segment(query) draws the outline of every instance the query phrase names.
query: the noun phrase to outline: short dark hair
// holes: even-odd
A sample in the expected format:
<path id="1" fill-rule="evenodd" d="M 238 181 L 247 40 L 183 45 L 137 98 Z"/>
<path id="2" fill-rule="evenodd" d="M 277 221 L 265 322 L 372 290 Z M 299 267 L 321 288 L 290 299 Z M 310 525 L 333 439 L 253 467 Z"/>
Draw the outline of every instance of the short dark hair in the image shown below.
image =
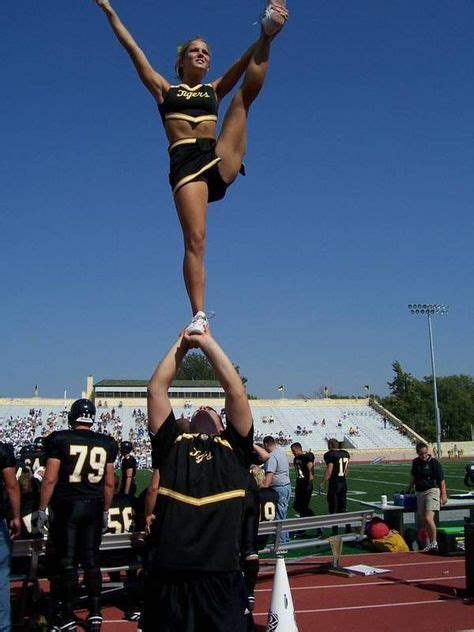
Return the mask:
<path id="1" fill-rule="evenodd" d="M 330 438 L 328 441 L 328 448 L 331 449 L 339 449 L 339 444 L 340 442 L 335 438 Z"/>
<path id="2" fill-rule="evenodd" d="M 294 448 L 298 448 L 302 449 L 302 446 L 300 442 L 295 442 L 291 444 L 290 449 Z"/>
<path id="3" fill-rule="evenodd" d="M 422 441 L 418 441 L 416 444 L 416 452 L 418 453 L 420 449 L 424 449 L 424 448 L 428 449 L 428 445 L 424 442 Z"/>
<path id="4" fill-rule="evenodd" d="M 276 443 L 274 437 L 269 435 L 267 436 L 265 436 L 263 440 L 263 444 L 265 445 L 267 444 L 272 445 Z"/>

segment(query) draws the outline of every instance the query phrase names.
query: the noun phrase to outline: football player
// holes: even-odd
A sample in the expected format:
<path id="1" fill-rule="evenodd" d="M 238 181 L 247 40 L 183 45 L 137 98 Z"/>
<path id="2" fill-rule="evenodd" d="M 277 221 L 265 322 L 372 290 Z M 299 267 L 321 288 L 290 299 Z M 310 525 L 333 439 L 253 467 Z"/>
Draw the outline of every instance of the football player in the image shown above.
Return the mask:
<path id="1" fill-rule="evenodd" d="M 38 528 L 43 530 L 46 520 L 45 510 L 49 504 L 50 517 L 49 536 L 54 547 L 55 557 L 59 564 L 59 582 L 56 587 L 60 601 L 59 620 L 55 630 L 76 631 L 76 620 L 74 616 L 74 603 L 78 580 L 78 563 L 82 562 L 89 609 L 87 624 L 91 632 L 99 632 L 102 620 L 99 602 L 102 580 L 99 564 L 99 550 L 102 532 L 108 526 L 108 517 L 114 490 L 114 463 L 118 450 L 115 440 L 106 435 L 92 431 L 91 427 L 95 419 L 95 405 L 89 399 L 80 399 L 75 401 L 71 407 L 68 418 L 71 429 L 52 432 L 45 440 L 46 470 L 42 483 L 38 516 Z"/>
<path id="2" fill-rule="evenodd" d="M 468 487 L 474 487 L 474 463 L 466 465 L 465 469 L 465 473 L 464 484 Z"/>
<path id="3" fill-rule="evenodd" d="M 20 495 L 18 483 L 15 474 L 15 459 L 12 445 L 0 442 L 0 630 L 10 630 L 10 583 L 9 579 L 10 569 L 10 540 L 20 535 Z M 4 496 L 5 491 L 8 501 Z M 6 522 L 9 515 L 9 523 Z"/>
<path id="4" fill-rule="evenodd" d="M 339 441 L 335 438 L 328 439 L 328 450 L 324 455 L 324 460 L 326 464 L 326 469 L 321 483 L 320 490 L 324 487 L 325 483 L 328 482 L 327 500 L 329 514 L 346 513 L 347 479 L 348 467 L 350 459 L 350 455 L 345 449 L 339 449 Z M 338 531 L 337 525 L 332 527 L 333 534 L 337 535 Z M 346 531 L 350 531 L 350 525 L 346 525 Z"/>
<path id="5" fill-rule="evenodd" d="M 258 551 L 266 545 L 269 536 L 258 536 L 258 527 L 260 522 L 275 520 L 278 500 L 278 493 L 274 489 L 261 487 L 265 476 L 262 468 L 255 464 L 250 467 L 249 483 L 246 493 L 243 519 L 242 524 L 241 553 L 241 566 L 248 595 L 249 609 L 253 611 L 255 603 L 254 592 L 259 570 L 259 558 Z"/>
<path id="6" fill-rule="evenodd" d="M 294 458 L 293 462 L 296 476 L 295 491 L 294 510 L 302 517 L 313 516 L 314 512 L 310 509 L 309 505 L 311 500 L 313 489 L 313 478 L 314 462 L 315 458 L 313 453 L 309 451 L 304 453 L 300 442 L 296 442 L 291 445 L 291 450 L 293 454 Z"/>
<path id="7" fill-rule="evenodd" d="M 38 482 L 29 470 L 22 473 L 18 480 L 21 494 L 21 503 L 20 507 L 21 519 L 21 533 L 20 538 L 25 539 L 41 536 L 35 528 L 35 523 L 37 516 L 37 512 L 39 505 L 40 487 Z"/>
<path id="8" fill-rule="evenodd" d="M 18 466 L 17 472 L 16 474 L 18 480 L 25 471 L 30 471 L 34 474 L 40 467 L 44 467 L 46 462 L 43 444 L 43 437 L 37 437 L 33 443 L 29 443 L 22 446 L 19 453 Z"/>
<path id="9" fill-rule="evenodd" d="M 133 448 L 132 443 L 128 441 L 122 441 L 120 445 L 120 452 L 122 456 L 121 465 L 121 476 L 120 493 L 132 496 L 135 496 L 136 488 L 135 478 L 137 469 L 137 462 L 135 458 L 131 453 Z"/>

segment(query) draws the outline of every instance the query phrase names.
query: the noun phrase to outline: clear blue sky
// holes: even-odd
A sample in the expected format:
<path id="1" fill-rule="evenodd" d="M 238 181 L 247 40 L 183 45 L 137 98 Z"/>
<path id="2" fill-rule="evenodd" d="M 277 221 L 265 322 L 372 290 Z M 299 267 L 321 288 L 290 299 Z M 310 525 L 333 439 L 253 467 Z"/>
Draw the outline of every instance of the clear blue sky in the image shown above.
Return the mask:
<path id="1" fill-rule="evenodd" d="M 284 383 L 287 396 L 311 393 L 323 385 L 338 393 L 361 393 L 363 384 L 383 395 L 395 359 L 419 378 L 430 373 L 426 319 L 411 317 L 406 306 L 413 301 L 451 304 L 449 316 L 433 321 L 438 374 L 474 373 L 473 221 L 474 183 L 474 5 L 471 0 L 336 0 L 290 2 L 291 21 L 274 43 L 268 81 L 250 113 L 246 177 L 235 182 L 224 201 L 210 206 L 208 217 L 208 309 L 216 311 L 212 332 L 249 379 L 249 392 L 262 396 L 277 396 L 276 387 Z M 101 378 L 146 378 L 190 313 L 181 277 L 182 237 L 167 183 L 166 142 L 155 104 L 136 77 L 134 69 L 93 0 L 28 0 L 1 4 L 2 37 L 1 166 L 2 195 L 0 216 L 1 332 L 0 396 L 29 396 L 38 383 L 41 396 L 79 395 L 88 372 Z M 118 0 L 113 4 L 156 68 L 171 80 L 176 45 L 196 33 L 209 39 L 213 54 L 211 79 L 222 71 L 259 33 L 254 22 L 262 4 L 257 0 L 239 2 Z"/>

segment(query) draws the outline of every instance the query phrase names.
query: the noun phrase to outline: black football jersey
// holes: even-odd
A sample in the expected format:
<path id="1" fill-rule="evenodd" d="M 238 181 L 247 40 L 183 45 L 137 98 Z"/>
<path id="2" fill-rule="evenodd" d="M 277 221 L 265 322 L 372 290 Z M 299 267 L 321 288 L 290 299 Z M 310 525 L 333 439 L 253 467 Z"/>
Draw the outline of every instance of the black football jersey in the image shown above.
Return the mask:
<path id="1" fill-rule="evenodd" d="M 78 429 L 74 430 L 64 430 L 53 432 L 45 438 L 44 445 L 47 459 L 52 458 L 59 459 L 61 463 L 59 468 L 58 481 L 55 488 L 53 498 L 58 499 L 80 497 L 85 499 L 102 498 L 103 494 L 105 471 L 108 463 L 114 463 L 118 452 L 118 446 L 114 439 L 109 436 L 88 430 Z"/>
<path id="2" fill-rule="evenodd" d="M 465 468 L 465 477 L 464 481 L 465 485 L 470 487 L 474 486 L 474 464 L 467 464 Z"/>
<path id="3" fill-rule="evenodd" d="M 293 460 L 295 470 L 296 480 L 297 483 L 303 481 L 308 482 L 310 477 L 310 473 L 308 469 L 308 463 L 314 464 L 315 458 L 313 452 L 307 452 L 294 457 L 294 462 Z"/>
<path id="4" fill-rule="evenodd" d="M 258 493 L 260 508 L 260 522 L 273 521 L 276 519 L 276 510 L 278 502 L 278 493 L 275 489 L 271 488 L 259 488 Z"/>
<path id="5" fill-rule="evenodd" d="M 156 564 L 161 568 L 223 572 L 239 570 L 240 534 L 245 497 L 249 478 L 248 469 L 251 462 L 253 450 L 253 428 L 246 437 L 241 437 L 233 427 L 231 419 L 227 418 L 227 428 L 219 435 L 198 434 L 181 432 L 172 412 L 152 440 L 153 466 L 160 469 L 160 484 L 156 509 L 157 518 L 153 525 L 152 532 L 156 553 Z"/>
<path id="6" fill-rule="evenodd" d="M 22 449 L 20 453 L 19 465 L 22 469 L 28 468 L 35 472 L 40 466 L 45 466 L 46 462 L 46 456 L 44 448 L 39 448 L 31 447 L 33 448 Z"/>
<path id="7" fill-rule="evenodd" d="M 350 458 L 350 454 L 345 450 L 330 450 L 324 454 L 324 460 L 326 464 L 332 463 L 333 467 L 331 475 L 329 481 L 332 482 L 339 480 L 346 477 L 347 470 Z"/>
<path id="8" fill-rule="evenodd" d="M 16 462 L 12 446 L 4 442 L 0 442 L 0 472 L 7 468 L 16 467 Z M 8 501 L 6 492 L 4 487 L 3 476 L 0 476 L 0 520 L 7 516 L 8 508 Z"/>
<path id="9" fill-rule="evenodd" d="M 412 462 L 411 474 L 414 478 L 416 491 L 426 491 L 429 489 L 439 487 L 442 480 L 444 480 L 444 474 L 440 462 L 432 457 L 431 456 L 426 460 L 420 459 L 419 457 L 415 458 Z"/>
<path id="10" fill-rule="evenodd" d="M 131 503 L 130 496 L 119 492 L 114 495 L 109 512 L 108 529 L 108 533 L 119 534 L 130 533 L 134 531 L 135 524 L 134 515 L 134 510 Z"/>
<path id="11" fill-rule="evenodd" d="M 137 462 L 134 456 L 130 455 L 123 456 L 121 463 L 121 476 L 120 491 L 123 493 L 125 489 L 126 475 L 127 468 L 133 470 L 132 478 L 135 479 L 137 468 Z M 130 495 L 134 495 L 136 490 L 136 485 L 134 479 L 132 481 L 129 493 Z"/>

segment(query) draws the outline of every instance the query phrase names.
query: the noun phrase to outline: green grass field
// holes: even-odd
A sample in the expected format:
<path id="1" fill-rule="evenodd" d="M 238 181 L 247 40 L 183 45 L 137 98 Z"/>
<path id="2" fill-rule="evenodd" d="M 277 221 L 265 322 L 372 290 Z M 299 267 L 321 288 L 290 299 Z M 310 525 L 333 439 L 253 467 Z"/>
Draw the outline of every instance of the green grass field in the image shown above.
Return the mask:
<path id="1" fill-rule="evenodd" d="M 357 511 L 361 506 L 355 499 L 367 501 L 379 501 L 382 494 L 388 495 L 389 501 L 394 493 L 406 489 L 410 478 L 410 463 L 383 463 L 374 465 L 364 464 L 351 464 L 349 468 L 348 483 L 348 511 Z M 465 465 L 470 461 L 466 460 L 442 460 L 442 464 L 445 475 L 448 493 L 464 493 L 469 491 L 463 484 Z M 315 491 L 312 499 L 311 506 L 316 515 L 327 513 L 327 504 L 325 496 L 318 496 L 316 491 L 324 473 L 324 465 L 317 464 L 315 470 Z M 151 475 L 150 470 L 138 470 L 137 475 L 137 481 L 138 493 L 148 485 Z M 288 517 L 295 516 L 291 508 Z M 291 470 L 292 481 L 294 484 L 294 476 Z"/>
<path id="2" fill-rule="evenodd" d="M 348 481 L 348 511 L 358 511 L 364 507 L 357 502 L 357 499 L 370 502 L 379 501 L 382 494 L 387 495 L 388 499 L 392 498 L 393 494 L 407 488 L 410 477 L 411 464 L 407 462 L 402 463 L 383 463 L 374 465 L 366 464 L 351 464 L 349 468 Z M 466 460 L 447 460 L 442 460 L 448 493 L 448 498 L 451 493 L 465 493 L 469 490 L 463 484 L 465 465 L 470 461 Z M 315 468 L 315 483 L 311 506 L 316 515 L 327 514 L 327 503 L 325 495 L 319 496 L 317 490 L 325 469 L 324 465 L 318 463 Z M 138 493 L 148 485 L 151 475 L 150 470 L 138 470 L 137 475 L 137 481 Z M 319 547 L 315 549 L 302 549 L 300 555 L 306 555 L 316 553 L 323 555 L 331 553 L 329 547 Z M 452 524 L 462 524 L 460 520 L 452 520 L 451 512 L 445 512 L 442 516 L 442 521 Z M 360 553 L 361 549 L 345 544 L 343 554 Z M 293 497 L 290 502 L 288 517 L 294 517 L 295 513 L 292 507 Z M 293 485 L 294 483 L 294 475 L 292 469 L 290 469 Z M 293 551 L 292 555 L 298 556 L 298 552 Z M 406 525 L 410 522 L 405 520 Z"/>

